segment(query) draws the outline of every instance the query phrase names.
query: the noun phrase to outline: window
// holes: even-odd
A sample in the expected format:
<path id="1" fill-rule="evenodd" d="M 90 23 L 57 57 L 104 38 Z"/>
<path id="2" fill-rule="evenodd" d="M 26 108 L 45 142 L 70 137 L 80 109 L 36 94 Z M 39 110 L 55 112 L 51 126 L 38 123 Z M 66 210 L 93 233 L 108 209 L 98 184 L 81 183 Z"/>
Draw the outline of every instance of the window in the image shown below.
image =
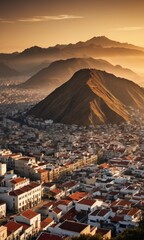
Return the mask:
<path id="1" fill-rule="evenodd" d="M 91 220 L 89 221 L 95 223 L 97 221 L 95 220 Z"/>
<path id="2" fill-rule="evenodd" d="M 121 229 L 122 228 L 126 228 L 126 225 L 122 224 L 120 224 Z"/>

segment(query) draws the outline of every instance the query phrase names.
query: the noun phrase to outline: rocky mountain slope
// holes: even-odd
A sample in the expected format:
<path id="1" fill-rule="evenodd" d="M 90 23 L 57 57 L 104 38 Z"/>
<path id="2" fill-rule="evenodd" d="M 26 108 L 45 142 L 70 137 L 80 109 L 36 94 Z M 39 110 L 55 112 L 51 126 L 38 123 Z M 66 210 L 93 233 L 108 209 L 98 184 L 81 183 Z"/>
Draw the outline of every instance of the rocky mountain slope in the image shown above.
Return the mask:
<path id="1" fill-rule="evenodd" d="M 87 125 L 92 124 L 115 123 L 119 123 L 123 121 L 131 121 L 130 116 L 128 111 L 128 107 L 131 106 L 139 109 L 144 110 L 144 90 L 140 87 L 134 83 L 130 81 L 125 79 L 119 78 L 113 75 L 103 71 L 92 69 L 82 69 L 75 73 L 71 79 L 67 82 L 58 88 L 42 101 L 35 106 L 28 114 L 33 115 L 39 118 L 47 119 L 51 119 L 55 122 L 70 124 Z"/>

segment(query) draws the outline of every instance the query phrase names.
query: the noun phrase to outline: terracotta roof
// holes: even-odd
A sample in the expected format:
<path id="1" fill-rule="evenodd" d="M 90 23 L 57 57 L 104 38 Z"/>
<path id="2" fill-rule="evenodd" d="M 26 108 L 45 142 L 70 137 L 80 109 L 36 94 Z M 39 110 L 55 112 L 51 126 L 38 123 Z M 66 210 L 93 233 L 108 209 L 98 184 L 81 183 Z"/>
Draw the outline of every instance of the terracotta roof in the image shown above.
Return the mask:
<path id="1" fill-rule="evenodd" d="M 42 232 L 37 239 L 38 240 L 64 240 L 64 238 L 59 236 L 47 233 L 43 232 L 45 233 Z"/>
<path id="2" fill-rule="evenodd" d="M 116 223 L 120 221 L 123 221 L 124 220 L 124 216 L 116 216 L 112 218 L 111 217 L 111 222 L 115 222 Z"/>
<path id="3" fill-rule="evenodd" d="M 56 195 L 62 192 L 62 190 L 57 188 L 53 189 L 50 191 Z"/>
<path id="4" fill-rule="evenodd" d="M 68 220 L 74 220 L 74 218 L 78 213 L 75 209 L 75 207 L 72 208 L 61 217 L 61 221 Z"/>
<path id="5" fill-rule="evenodd" d="M 49 208 L 54 205 L 53 204 L 52 202 L 51 202 L 49 202 L 45 204 L 41 207 L 45 208 Z"/>
<path id="6" fill-rule="evenodd" d="M 59 228 L 69 231 L 81 233 L 88 225 L 86 224 L 79 223 L 71 221 L 66 220 L 66 221 L 62 223 L 59 227 Z"/>
<path id="7" fill-rule="evenodd" d="M 24 231 L 25 230 L 32 227 L 32 226 L 25 223 L 19 222 L 18 223 L 22 226 L 23 226 Z"/>
<path id="8" fill-rule="evenodd" d="M 52 209 L 54 210 L 53 211 L 57 214 L 61 213 L 62 211 L 60 208 L 56 207 Z"/>
<path id="9" fill-rule="evenodd" d="M 48 171 L 44 169 L 37 169 L 37 172 L 40 173 L 47 173 Z"/>
<path id="10" fill-rule="evenodd" d="M 47 187 L 51 187 L 55 185 L 55 183 L 49 182 L 45 183 L 43 183 L 43 186 Z"/>
<path id="11" fill-rule="evenodd" d="M 16 196 L 20 195 L 24 193 L 21 189 L 17 189 L 17 190 L 9 192 L 9 195 L 12 196 Z"/>
<path id="12" fill-rule="evenodd" d="M 36 187 L 40 186 L 40 184 L 35 182 L 31 182 L 31 183 L 19 189 L 9 192 L 9 195 L 13 196 L 17 196 L 27 192 L 35 188 Z"/>
<path id="13" fill-rule="evenodd" d="M 7 231 L 10 233 L 11 233 L 19 229 L 20 227 L 21 229 L 21 225 L 19 223 L 12 221 L 9 222 L 3 226 L 7 227 Z"/>
<path id="14" fill-rule="evenodd" d="M 69 181 L 64 183 L 63 182 L 62 187 L 69 188 L 70 188 L 76 185 L 78 183 L 74 181 Z"/>
<path id="15" fill-rule="evenodd" d="M 70 199 L 78 201 L 84 198 L 89 194 L 85 192 L 76 192 L 70 195 L 69 196 Z"/>
<path id="16" fill-rule="evenodd" d="M 96 201 L 91 199 L 83 199 L 79 201 L 78 204 L 81 204 L 91 206 L 95 203 L 96 203 Z"/>
<path id="17" fill-rule="evenodd" d="M 34 211 L 30 209 L 27 210 L 21 213 L 22 216 L 26 218 L 31 219 L 38 215 L 40 215 Z"/>
<path id="18" fill-rule="evenodd" d="M 71 203 L 73 202 L 71 200 L 63 199 L 64 200 L 60 200 L 54 203 L 54 206 L 65 205 L 66 206 L 70 204 Z"/>
<path id="19" fill-rule="evenodd" d="M 132 216 L 139 212 L 141 210 L 137 208 L 131 208 L 127 215 Z"/>
<path id="20" fill-rule="evenodd" d="M 46 227 L 51 223 L 54 222 L 52 221 L 54 220 L 49 217 L 45 219 L 41 222 L 41 229 L 45 228 Z"/>
<path id="21" fill-rule="evenodd" d="M 109 212 L 111 211 L 108 209 L 102 209 L 100 210 L 96 210 L 92 213 L 90 215 L 94 216 L 98 216 L 103 217 L 104 216 Z"/>
<path id="22" fill-rule="evenodd" d="M 14 184 L 15 184 L 26 181 L 28 179 L 22 178 L 19 177 L 19 178 L 12 179 L 10 182 Z"/>
<path id="23" fill-rule="evenodd" d="M 123 206 L 123 207 L 127 205 L 127 206 L 131 206 L 132 203 L 130 201 L 126 200 L 121 199 L 123 200 L 118 200 L 117 202 L 117 200 L 112 203 L 111 206 L 111 207 L 118 206 Z"/>

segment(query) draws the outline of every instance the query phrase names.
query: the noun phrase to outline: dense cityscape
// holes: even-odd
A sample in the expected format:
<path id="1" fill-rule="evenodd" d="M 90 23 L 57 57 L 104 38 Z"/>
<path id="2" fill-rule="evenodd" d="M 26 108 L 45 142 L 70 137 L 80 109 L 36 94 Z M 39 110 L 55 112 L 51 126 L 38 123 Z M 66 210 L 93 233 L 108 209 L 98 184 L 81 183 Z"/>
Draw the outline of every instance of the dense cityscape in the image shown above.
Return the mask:
<path id="1" fill-rule="evenodd" d="M 0 28 L 1 32 L 0 43 L 0 240 L 144 240 L 144 29 L 143 18 L 144 1 L 138 0 L 129 1 L 97 0 L 70 1 L 64 0 L 31 0 L 27 1 L 13 0 L 0 0 Z"/>
<path id="2" fill-rule="evenodd" d="M 137 115 L 140 121 L 134 124 L 123 123 L 119 125 L 115 124 L 92 126 L 86 126 L 68 125 L 55 123 L 51 120 L 41 120 L 26 116 L 25 111 L 9 111 L 3 107 L 0 118 L 0 143 L 1 147 L 0 154 L 0 213 L 1 219 L 0 236 L 5 236 L 9 239 L 44 239 L 44 235 L 49 239 L 65 239 L 82 234 L 89 234 L 93 235 L 98 234 L 104 239 L 110 239 L 128 228 L 137 227 L 140 220 L 142 219 L 144 206 L 144 159 L 144 116 L 137 111 Z"/>

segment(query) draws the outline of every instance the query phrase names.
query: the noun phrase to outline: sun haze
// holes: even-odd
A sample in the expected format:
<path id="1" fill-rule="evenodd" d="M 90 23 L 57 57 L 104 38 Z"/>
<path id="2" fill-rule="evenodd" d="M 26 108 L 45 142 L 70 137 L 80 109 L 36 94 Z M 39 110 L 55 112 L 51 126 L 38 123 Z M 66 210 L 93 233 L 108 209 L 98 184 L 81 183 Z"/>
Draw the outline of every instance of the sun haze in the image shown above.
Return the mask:
<path id="1" fill-rule="evenodd" d="M 79 41 L 79 40 L 84 41 L 94 36 L 105 35 L 112 39 L 124 42 L 129 42 L 138 45 L 143 46 L 144 32 L 143 12 L 144 6 L 144 2 L 140 0 L 127 0 L 123 1 L 107 0 L 76 0 L 70 1 L 64 0 L 58 1 L 60 0 L 40 0 L 42 1 L 34 0 L 25 1 L 15 0 L 0 0 L 0 27 L 1 31 L 0 46 L 0 52 L 9 52 L 20 51 L 31 46 L 37 45 L 43 47 L 48 47 L 58 43 L 63 44 L 72 42 L 73 43 Z"/>

